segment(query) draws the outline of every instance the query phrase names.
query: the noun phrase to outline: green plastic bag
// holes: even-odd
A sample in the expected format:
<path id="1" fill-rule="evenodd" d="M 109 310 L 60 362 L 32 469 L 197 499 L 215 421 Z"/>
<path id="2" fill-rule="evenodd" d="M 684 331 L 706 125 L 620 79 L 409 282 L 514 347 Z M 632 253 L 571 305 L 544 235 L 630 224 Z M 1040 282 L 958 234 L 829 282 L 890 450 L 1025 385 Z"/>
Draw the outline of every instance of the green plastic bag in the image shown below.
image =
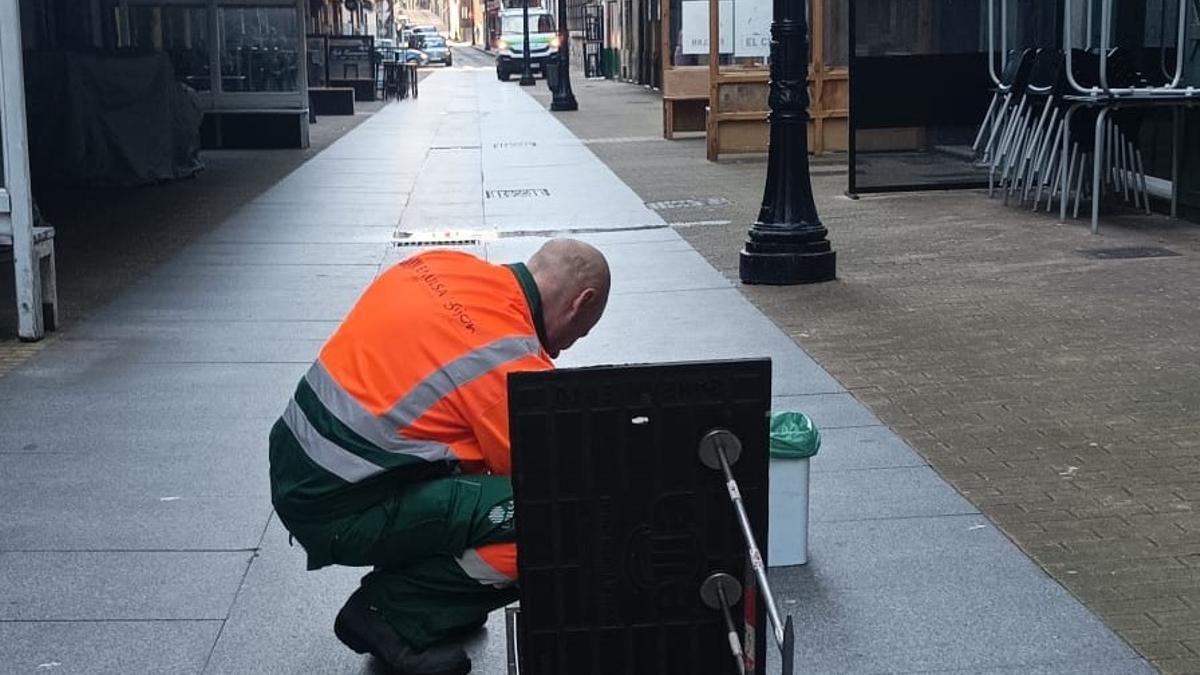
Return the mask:
<path id="1" fill-rule="evenodd" d="M 809 418 L 804 413 L 783 411 L 771 413 L 770 421 L 770 454 L 771 458 L 792 459 L 800 459 L 814 456 L 819 451 L 821 439 L 820 432 Z"/>

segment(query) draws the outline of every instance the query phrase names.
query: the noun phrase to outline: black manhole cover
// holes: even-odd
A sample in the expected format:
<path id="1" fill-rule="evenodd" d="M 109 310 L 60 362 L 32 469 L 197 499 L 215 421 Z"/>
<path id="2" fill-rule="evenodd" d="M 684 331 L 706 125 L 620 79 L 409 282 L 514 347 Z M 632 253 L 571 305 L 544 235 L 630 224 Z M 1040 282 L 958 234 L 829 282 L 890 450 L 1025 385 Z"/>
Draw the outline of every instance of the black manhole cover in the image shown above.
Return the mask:
<path id="1" fill-rule="evenodd" d="M 532 197 L 549 197 L 551 193 L 547 188 L 527 188 L 525 189 L 510 189 L 488 190 L 484 192 L 487 199 L 506 199 Z"/>
<path id="2" fill-rule="evenodd" d="M 1082 250 L 1078 252 L 1085 257 L 1093 259 L 1127 259 L 1173 257 L 1179 256 L 1182 254 L 1160 247 L 1120 247 L 1116 248 Z"/>

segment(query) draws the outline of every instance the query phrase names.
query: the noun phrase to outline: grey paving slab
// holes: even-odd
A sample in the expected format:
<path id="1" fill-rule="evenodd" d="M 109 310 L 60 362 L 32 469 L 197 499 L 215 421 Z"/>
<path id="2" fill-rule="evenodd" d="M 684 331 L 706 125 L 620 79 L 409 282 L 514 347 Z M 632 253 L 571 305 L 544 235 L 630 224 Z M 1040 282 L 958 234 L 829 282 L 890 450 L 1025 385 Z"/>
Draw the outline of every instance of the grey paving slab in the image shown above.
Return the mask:
<path id="1" fill-rule="evenodd" d="M 840 392 L 844 389 L 743 298 L 735 288 L 718 290 L 687 291 L 657 294 L 626 294 L 612 298 L 604 317 L 588 337 L 560 357 L 559 366 L 664 362 L 703 359 L 769 357 L 773 359 L 773 393 L 778 396 L 787 395 Z"/>
<path id="2" fill-rule="evenodd" d="M 307 365 L 301 364 L 176 364 L 157 366 L 116 362 L 104 359 L 91 363 L 63 363 L 47 355 L 6 376 L 0 400 L 5 402 L 0 411 L 3 431 L 39 433 L 52 427 L 46 420 L 70 420 L 70 426 L 81 429 L 112 429 L 127 432 L 139 430 L 185 431 L 190 424 L 210 429 L 208 421 L 219 420 L 223 428 L 245 420 L 255 420 L 277 416 Z"/>
<path id="3" fill-rule="evenodd" d="M 352 165 L 344 161 L 339 163 L 314 161 L 304 164 L 285 179 L 255 199 L 253 203 L 264 203 L 274 197 L 299 196 L 310 194 L 352 202 L 356 201 L 362 194 L 387 193 L 410 193 L 420 173 L 418 166 L 408 165 L 384 166 L 368 165 L 364 171 L 347 171 Z"/>
<path id="4" fill-rule="evenodd" d="M 219 497 L 248 497 L 260 494 L 267 481 L 266 437 L 284 407 L 283 401 L 269 417 L 229 418 L 218 432 L 192 423 L 154 421 L 135 424 L 119 418 L 108 428 L 61 425 L 43 428 L 28 424 L 6 423 L 0 431 L 0 465 L 11 467 L 22 466 L 12 458 L 30 455 L 45 455 L 50 465 L 23 466 L 23 471 L 54 471 L 56 461 L 61 475 L 63 463 L 80 467 L 78 480 L 84 481 L 83 491 L 93 493 L 109 491 L 122 498 Z M 48 482 L 48 490 L 61 490 L 62 483 Z M 24 473 L 18 473 L 3 480 L 24 480 Z M 70 498 L 80 496 L 78 490 Z"/>
<path id="5" fill-rule="evenodd" d="M 307 227 L 354 226 L 362 227 L 394 225 L 403 205 L 399 199 L 383 205 L 375 204 L 360 204 L 352 201 L 348 203 L 331 199 L 322 206 L 312 205 L 297 205 L 289 203 L 264 203 L 245 206 L 230 217 L 214 236 L 228 236 L 235 232 L 251 235 L 257 229 L 271 229 L 294 228 L 299 232 Z M 342 229 L 337 229 L 337 234 L 346 234 Z M 338 239 L 343 243 L 348 240 Z"/>
<path id="6" fill-rule="evenodd" d="M 0 552 L 45 551 L 248 551 L 256 546 L 270 510 L 270 499 L 264 472 L 259 495 L 248 497 L 209 497 L 179 496 L 180 490 L 163 489 L 137 493 L 136 488 L 115 490 L 83 485 L 77 486 L 77 491 L 42 489 L 31 495 L 19 495 L 6 502 L 4 522 L 0 526 Z M 13 455 L 0 455 L 0 466 L 11 465 Z"/>
<path id="7" fill-rule="evenodd" d="M 300 547 L 288 548 L 287 533 L 274 517 L 264 539 L 263 548 L 250 566 L 221 636 L 215 646 L 209 668 L 211 673 L 348 673 L 363 672 L 370 661 L 343 646 L 333 634 L 332 627 L 337 612 L 367 569 L 332 567 L 313 572 L 306 571 L 304 553 Z"/>
<path id="8" fill-rule="evenodd" d="M 367 570 L 363 568 L 330 567 L 314 572 L 305 571 L 303 549 L 288 547 L 286 530 L 273 518 L 260 554 L 253 562 L 213 654 L 208 673 L 278 673 L 282 675 L 300 672 L 321 673 L 365 673 L 382 671 L 372 659 L 355 654 L 340 643 L 333 634 L 332 627 L 336 613 Z M 466 645 L 477 675 L 506 675 L 503 611 L 492 613 L 486 630 L 475 635 Z"/>
<path id="9" fill-rule="evenodd" d="M 812 522 L 854 520 L 879 518 L 883 519 L 975 513 L 976 509 L 928 467 L 920 466 L 848 471 L 812 473 L 811 479 Z M 793 485 L 788 479 L 788 472 L 793 464 L 777 463 L 772 466 L 772 481 L 779 481 L 783 484 L 771 490 L 773 494 L 789 493 Z M 771 518 L 786 518 L 786 513 L 776 513 L 773 509 Z"/>
<path id="10" fill-rule="evenodd" d="M 883 426 L 822 429 L 822 445 L 817 455 L 810 460 L 812 472 L 923 466 L 927 464 L 910 446 L 890 430 Z"/>
<path id="11" fill-rule="evenodd" d="M 286 205 L 290 207 L 309 207 L 331 215 L 337 213 L 328 209 L 328 203 L 334 202 L 353 210 L 346 222 L 356 222 L 355 214 L 365 209 L 390 214 L 399 210 L 408 200 L 412 188 L 404 189 L 400 188 L 356 191 L 334 188 L 326 189 L 301 185 L 285 190 L 271 190 L 255 199 L 250 208 L 258 209 L 278 205 Z"/>
<path id="12" fill-rule="evenodd" d="M 878 426 L 882 423 L 862 404 L 849 393 L 821 394 L 804 396 L 778 397 L 772 401 L 773 411 L 797 411 L 805 413 L 820 430 L 849 427 Z"/>
<path id="13" fill-rule="evenodd" d="M 246 293 L 231 289 L 220 294 L 212 293 L 205 294 L 179 293 L 178 286 L 142 287 L 128 291 L 106 308 L 111 317 L 118 315 L 132 319 L 211 321 L 288 321 L 329 321 L 342 319 L 360 295 L 365 283 L 355 282 L 339 285 L 330 283 L 306 288 L 262 288 L 253 293 Z"/>
<path id="14" fill-rule="evenodd" d="M 198 242 L 192 244 L 166 266 L 177 264 L 210 264 L 249 265 L 264 267 L 316 264 L 335 265 L 377 264 L 381 257 L 379 242 L 357 243 L 339 243 Z"/>
<path id="15" fill-rule="evenodd" d="M 1087 610 L 1024 556 L 1016 555 L 1012 544 L 980 516 L 814 524 L 811 562 L 806 567 L 776 568 L 771 573 L 772 587 L 784 611 L 794 614 L 799 631 L 797 663 L 803 672 L 850 673 L 984 672 L 1043 665 L 1047 672 L 1092 672 L 1068 669 L 1068 664 L 1124 664 L 1130 673 L 1147 672 L 1134 653 Z"/>
<path id="16" fill-rule="evenodd" d="M 5 600 L 0 606 L 0 620 L 172 620 L 225 619 L 252 556 L 252 552 L 36 552 L 0 553 L 0 594 Z"/>
<path id="17" fill-rule="evenodd" d="M 213 321 L 199 325 L 195 322 L 147 321 L 134 323 L 119 321 L 91 321 L 76 327 L 61 339 L 56 358 L 94 362 L 103 358 L 116 358 L 128 363 L 158 364 L 171 363 L 188 363 L 309 362 L 314 359 L 323 343 L 336 328 L 339 321 Z"/>
<path id="18" fill-rule="evenodd" d="M 201 672 L 222 624 L 216 620 L 200 621 L 66 621 L 0 622 L 0 663 L 8 673 L 52 673 L 56 675 L 98 675 L 116 673 L 160 673 L 197 674 Z"/>
<path id="19" fill-rule="evenodd" d="M 227 243 L 240 244 L 385 244 L 390 241 L 394 230 L 399 221 L 400 209 L 389 209 L 375 217 L 353 220 L 329 220 L 319 213 L 299 215 L 295 221 L 276 220 L 267 224 L 227 223 L 217 228 L 202 239 L 203 243 L 216 244 Z"/>
<path id="20" fill-rule="evenodd" d="M 210 283 L 222 280 L 231 285 L 242 285 L 242 291 L 249 291 L 259 288 L 293 285 L 307 283 L 335 283 L 347 279 L 361 280 L 370 278 L 377 264 L 377 259 L 356 263 L 325 263 L 319 258 L 308 263 L 285 265 L 264 265 L 247 262 L 202 260 L 191 259 L 177 260 L 156 270 L 144 283 L 155 285 L 179 279 L 185 279 L 193 283 Z M 209 287 L 199 286 L 199 290 L 209 292 Z M 376 244 L 374 257 L 378 258 L 378 248 Z"/>
<path id="21" fill-rule="evenodd" d="M 182 432 L 168 438 L 160 434 L 77 432 L 75 437 L 59 432 L 26 436 L 27 443 L 0 454 L 0 466 L 6 467 L 0 483 L 9 486 L 5 493 L 25 499 L 41 499 L 38 489 L 70 499 L 100 495 L 133 502 L 231 498 L 250 498 L 264 496 L 268 485 L 266 435 L 274 420 L 264 421 L 215 433 Z M 77 470 L 62 471 L 63 464 L 68 464 Z M 88 443 L 80 443 L 79 438 L 88 438 Z"/>

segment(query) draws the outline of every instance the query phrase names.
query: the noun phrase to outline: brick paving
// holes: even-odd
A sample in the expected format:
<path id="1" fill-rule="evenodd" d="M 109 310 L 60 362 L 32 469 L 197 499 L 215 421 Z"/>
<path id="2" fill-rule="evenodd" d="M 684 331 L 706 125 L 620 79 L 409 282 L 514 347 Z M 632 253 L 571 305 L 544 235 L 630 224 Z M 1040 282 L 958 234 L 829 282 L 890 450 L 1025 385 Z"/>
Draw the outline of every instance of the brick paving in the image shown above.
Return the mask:
<path id="1" fill-rule="evenodd" d="M 817 159 L 813 181 L 818 207 L 839 255 L 839 280 L 828 284 L 794 287 L 742 287 L 742 291 L 1052 575 L 1165 674 L 1200 673 L 1200 328 L 1200 225 L 1136 216 L 1105 219 L 1100 237 L 1090 235 L 1082 220 L 1059 225 L 1054 218 L 1003 205 L 975 191 L 846 198 L 841 157 Z M 557 116 L 582 139 L 623 139 L 588 146 L 647 201 L 679 205 L 659 212 L 670 222 L 707 223 L 678 229 L 715 266 L 736 280 L 738 250 L 760 201 L 766 163 L 760 158 L 707 163 L 702 140 L 662 141 L 658 97 L 640 87 L 575 79 L 581 111 Z M 1101 261 L 1082 256 L 1081 250 L 1129 246 L 1165 247 L 1180 256 Z M 532 93 L 548 102 L 544 86 Z"/>

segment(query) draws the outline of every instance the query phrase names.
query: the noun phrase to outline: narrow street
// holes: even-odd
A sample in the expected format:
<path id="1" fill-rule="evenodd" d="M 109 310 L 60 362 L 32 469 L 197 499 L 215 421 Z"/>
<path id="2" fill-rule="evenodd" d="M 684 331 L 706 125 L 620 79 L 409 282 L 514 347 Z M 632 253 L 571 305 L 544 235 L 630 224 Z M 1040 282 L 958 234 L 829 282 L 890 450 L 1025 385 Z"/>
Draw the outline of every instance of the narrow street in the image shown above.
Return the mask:
<path id="1" fill-rule="evenodd" d="M 61 672 L 374 673 L 372 661 L 343 648 L 330 630 L 334 616 L 364 570 L 337 566 L 310 573 L 270 507 L 265 435 L 325 338 L 377 272 L 421 249 L 420 242 L 455 238 L 466 249 L 495 262 L 522 261 L 549 236 L 577 236 L 605 251 L 613 272 L 612 296 L 603 322 L 559 361 L 560 367 L 769 356 L 773 361 L 774 408 L 807 410 L 826 435 L 813 467 L 813 555 L 804 568 L 798 563 L 796 464 L 773 463 L 768 551 L 776 597 L 800 627 L 799 657 L 807 672 L 977 672 L 1037 664 L 1040 672 L 1140 673 L 1153 671 L 1092 613 L 1046 574 L 833 376 L 818 364 L 589 149 L 600 139 L 578 137 L 538 102 L 546 89 L 498 82 L 484 55 L 460 48 L 454 68 L 431 68 L 417 99 L 388 104 L 150 270 L 2 380 L 0 491 L 11 496 L 0 554 L 0 661 L 28 671 L 52 661 Z M 469 645 L 477 674 L 506 673 L 503 611 Z"/>

